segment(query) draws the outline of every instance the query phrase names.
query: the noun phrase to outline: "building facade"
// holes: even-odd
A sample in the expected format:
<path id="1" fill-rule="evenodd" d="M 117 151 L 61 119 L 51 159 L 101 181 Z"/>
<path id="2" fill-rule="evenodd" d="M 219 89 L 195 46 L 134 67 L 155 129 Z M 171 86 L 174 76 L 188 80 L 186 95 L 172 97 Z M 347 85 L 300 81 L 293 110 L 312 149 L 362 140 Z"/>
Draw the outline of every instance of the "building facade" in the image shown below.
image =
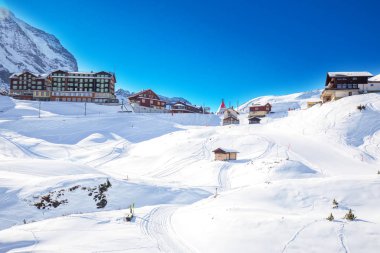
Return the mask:
<path id="1" fill-rule="evenodd" d="M 223 125 L 239 124 L 240 122 L 239 118 L 238 117 L 239 113 L 232 108 L 229 108 L 224 111 Z"/>
<path id="2" fill-rule="evenodd" d="M 250 107 L 249 108 L 249 117 L 264 117 L 269 113 L 270 113 L 272 108 L 271 104 L 268 103 L 264 105 L 253 105 Z"/>
<path id="3" fill-rule="evenodd" d="M 180 101 L 177 102 L 171 106 L 171 112 L 174 113 L 206 113 L 203 107 L 199 107 L 192 105 L 190 105 Z"/>
<path id="4" fill-rule="evenodd" d="M 117 103 L 118 101 L 114 94 L 116 79 L 115 75 L 112 73 L 103 71 L 99 72 L 72 72 L 60 70 L 56 70 L 48 74 L 38 75 L 25 71 L 27 72 L 13 74 L 10 78 L 10 95 L 15 98 L 23 99 L 51 101 L 78 102 L 112 103 Z"/>
<path id="5" fill-rule="evenodd" d="M 325 88 L 322 93 L 321 98 L 323 103 L 340 99 L 341 98 L 358 94 L 363 93 L 368 85 L 368 79 L 374 75 L 368 72 L 328 72 L 326 77 Z"/>
<path id="6" fill-rule="evenodd" d="M 248 117 L 249 124 L 260 124 L 261 118 L 254 116 L 250 117 Z"/>
<path id="7" fill-rule="evenodd" d="M 380 92 L 380 75 L 376 75 L 368 79 L 368 83 L 364 88 L 363 86 L 363 90 L 365 93 L 370 92 Z"/>
<path id="8" fill-rule="evenodd" d="M 150 89 L 146 90 L 144 90 L 140 92 L 128 97 L 128 99 L 134 111 L 134 112 L 145 113 L 143 112 L 151 113 L 158 112 L 156 113 L 162 112 L 166 112 L 166 102 L 160 99 L 158 95 Z"/>
<path id="9" fill-rule="evenodd" d="M 17 99 L 30 100 L 49 100 L 48 94 L 42 92 L 48 92 L 50 85 L 50 81 L 47 74 L 37 74 L 27 71 L 20 73 L 15 73 L 10 76 L 10 96 L 11 96 Z"/>
<path id="10" fill-rule="evenodd" d="M 238 151 L 230 149 L 220 148 L 218 148 L 214 150 L 213 151 L 215 155 L 215 160 L 222 161 L 233 160 L 237 160 L 237 153 L 239 153 Z"/>

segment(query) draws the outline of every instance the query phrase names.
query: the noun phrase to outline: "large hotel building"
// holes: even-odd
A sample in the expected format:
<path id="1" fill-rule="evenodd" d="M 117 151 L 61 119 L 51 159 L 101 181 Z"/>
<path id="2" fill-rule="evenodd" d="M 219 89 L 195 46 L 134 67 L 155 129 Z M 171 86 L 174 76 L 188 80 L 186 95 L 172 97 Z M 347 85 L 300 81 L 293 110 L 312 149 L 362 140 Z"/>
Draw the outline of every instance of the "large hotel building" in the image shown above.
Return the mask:
<path id="1" fill-rule="evenodd" d="M 114 73 L 107 72 L 103 71 L 99 72 L 72 72 L 60 70 L 56 70 L 48 74 L 35 74 L 27 71 L 11 75 L 10 80 L 10 95 L 15 98 L 20 99 L 34 100 L 53 101 L 82 102 L 109 103 L 117 103 L 118 101 L 114 94 L 116 79 Z"/>

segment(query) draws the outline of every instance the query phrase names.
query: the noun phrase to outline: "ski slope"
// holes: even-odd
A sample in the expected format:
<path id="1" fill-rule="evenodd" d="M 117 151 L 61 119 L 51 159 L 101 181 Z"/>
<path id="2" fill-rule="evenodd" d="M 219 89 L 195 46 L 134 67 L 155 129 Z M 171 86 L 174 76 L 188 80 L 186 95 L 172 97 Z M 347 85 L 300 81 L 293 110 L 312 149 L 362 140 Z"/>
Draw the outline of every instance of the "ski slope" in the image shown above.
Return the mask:
<path id="1" fill-rule="evenodd" d="M 19 101 L 0 96 L 0 248 L 0 252 L 250 252 L 377 252 L 380 247 L 380 215 L 378 211 L 380 200 L 380 177 L 377 173 L 380 168 L 380 94 L 354 96 L 306 109 L 302 106 L 309 99 L 317 96 L 315 91 L 271 98 L 275 112 L 260 125 L 247 125 L 244 106 L 240 108 L 242 124 L 235 126 L 220 126 L 220 119 L 213 115 L 183 115 L 119 113 L 120 107 L 87 104 L 87 116 L 84 115 L 84 103 L 45 102 L 41 104 L 41 118 L 38 118 L 38 102 Z M 88 190 L 108 180 L 113 184 L 106 193 L 107 206 L 98 210 Z M 32 204 L 48 193 L 55 197 L 60 191 L 65 193 L 59 199 L 67 199 L 67 203 L 48 210 L 38 209 Z M 229 162 L 215 161 L 212 151 L 220 146 L 238 150 L 238 160 Z M 134 220 L 128 223 L 123 220 L 132 202 L 136 207 Z M 342 218 L 350 208 L 358 218 L 353 222 Z M 332 209 L 332 199 L 339 201 L 339 208 Z M 325 219 L 332 212 L 336 221 L 330 222 Z M 300 106 L 288 112 L 290 102 Z M 355 107 L 366 104 L 366 110 L 361 112 Z"/>

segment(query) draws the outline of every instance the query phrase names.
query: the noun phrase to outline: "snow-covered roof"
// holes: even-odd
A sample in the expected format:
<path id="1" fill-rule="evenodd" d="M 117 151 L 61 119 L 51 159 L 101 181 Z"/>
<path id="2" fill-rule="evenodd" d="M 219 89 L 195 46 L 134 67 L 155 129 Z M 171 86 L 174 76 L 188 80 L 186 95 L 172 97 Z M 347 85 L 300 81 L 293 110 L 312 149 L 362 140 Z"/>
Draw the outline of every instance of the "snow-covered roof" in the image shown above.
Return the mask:
<path id="1" fill-rule="evenodd" d="M 333 77 L 345 77 L 345 76 L 347 77 L 356 76 L 369 77 L 374 76 L 369 72 L 363 71 L 365 72 L 328 72 L 328 76 Z"/>
<path id="2" fill-rule="evenodd" d="M 368 82 L 380 82 L 380 74 L 375 76 L 374 76 L 368 79 Z"/>
<path id="3" fill-rule="evenodd" d="M 218 148 L 214 150 L 212 150 L 214 151 L 212 152 L 223 151 L 226 153 L 240 153 L 236 150 L 227 148 Z"/>
<path id="4" fill-rule="evenodd" d="M 31 74 L 37 78 L 45 78 L 50 74 L 42 74 L 34 73 L 27 71 L 23 71 L 25 72 L 20 72 L 14 73 L 9 77 L 11 78 L 18 77 L 22 74 L 26 73 L 30 73 Z"/>

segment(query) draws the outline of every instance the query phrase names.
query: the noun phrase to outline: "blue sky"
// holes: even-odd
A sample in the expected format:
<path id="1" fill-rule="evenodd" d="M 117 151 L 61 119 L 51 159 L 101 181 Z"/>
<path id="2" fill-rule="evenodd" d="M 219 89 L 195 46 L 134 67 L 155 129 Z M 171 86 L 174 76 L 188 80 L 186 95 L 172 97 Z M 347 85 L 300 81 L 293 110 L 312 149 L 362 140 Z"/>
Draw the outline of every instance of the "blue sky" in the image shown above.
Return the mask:
<path id="1" fill-rule="evenodd" d="M 116 71 L 118 86 L 133 91 L 150 88 L 162 95 L 185 97 L 195 104 L 206 104 L 215 110 L 222 99 L 231 104 L 242 103 L 256 96 L 275 94 L 284 94 L 315 89 L 323 87 L 326 71 L 369 71 L 375 74 L 380 74 L 380 13 L 380 1 L 334 1 L 305 1 L 235 0 L 226 1 L 220 0 L 137 0 L 133 1 L 125 0 L 89 1 L 67 0 L 63 1 L 49 0 L 0 0 L 1 4 L 6 6 L 19 17 L 31 24 L 57 36 L 65 47 L 76 56 L 81 70 L 101 70 Z"/>

